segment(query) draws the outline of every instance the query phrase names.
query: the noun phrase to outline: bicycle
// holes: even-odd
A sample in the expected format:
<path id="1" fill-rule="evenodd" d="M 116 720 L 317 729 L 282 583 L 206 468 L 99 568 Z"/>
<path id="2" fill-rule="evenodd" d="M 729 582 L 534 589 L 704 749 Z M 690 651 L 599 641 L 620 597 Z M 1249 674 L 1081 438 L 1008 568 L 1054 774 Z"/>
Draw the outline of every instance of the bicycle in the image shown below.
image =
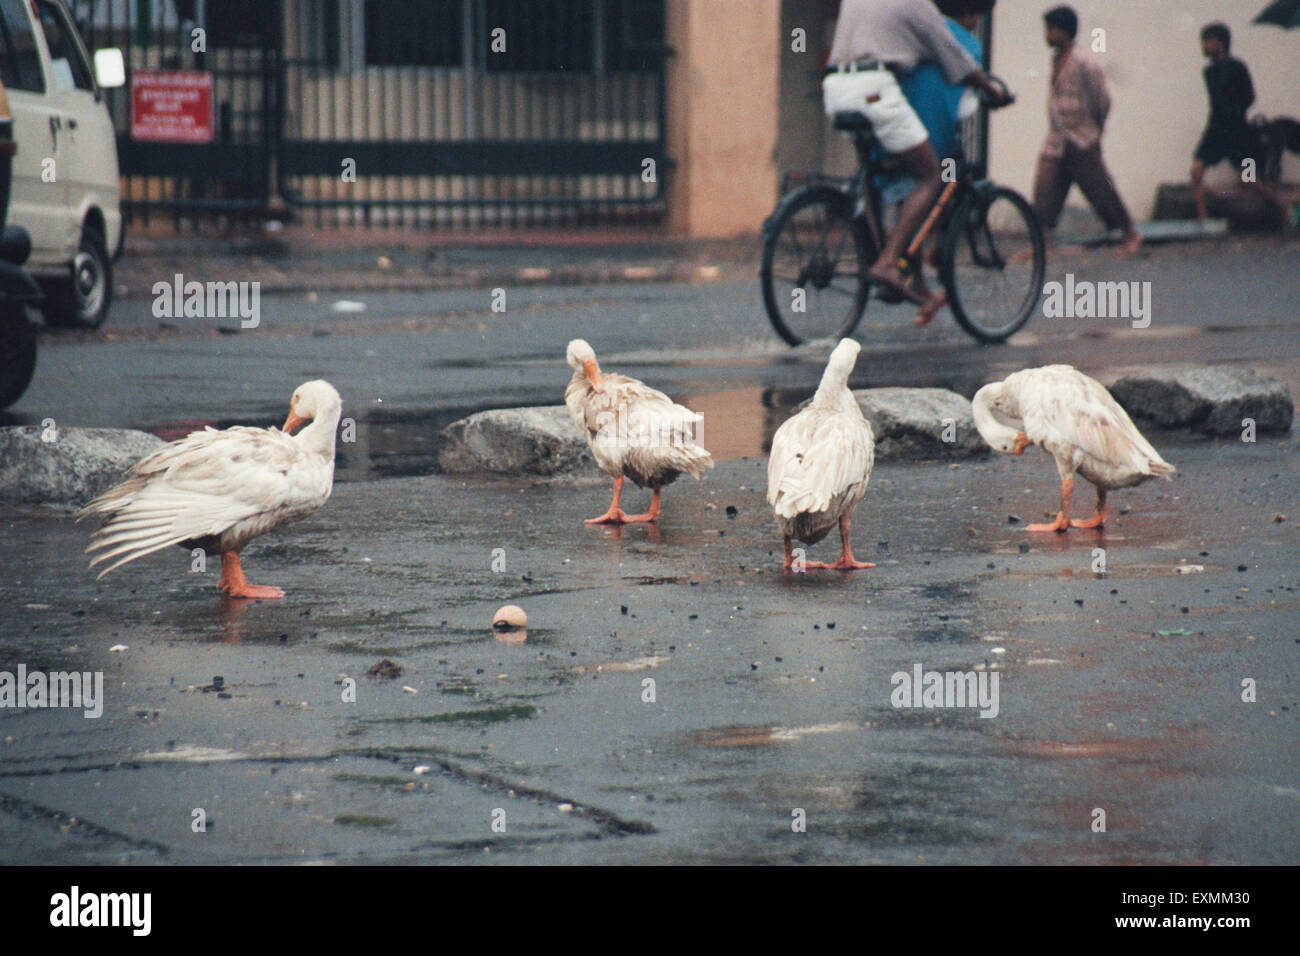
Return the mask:
<path id="1" fill-rule="evenodd" d="M 835 114 L 834 127 L 852 136 L 858 159 L 858 170 L 848 181 L 814 174 L 806 184 L 785 194 L 763 225 L 764 248 L 760 273 L 765 307 L 774 329 L 792 347 L 810 339 L 850 337 L 862 319 L 875 282 L 866 274 L 883 243 L 882 198 L 875 177 L 889 166 L 872 160 L 876 139 L 867 116 L 853 111 Z M 900 266 L 908 277 L 920 276 L 924 244 L 936 227 L 941 228 L 936 259 L 941 284 L 947 292 L 949 309 L 960 326 L 982 343 L 1000 343 L 1024 326 L 1037 306 L 1045 274 L 1046 252 L 1042 227 L 1031 205 L 1014 190 L 991 183 L 978 166 L 959 157 L 927 219 L 910 242 Z M 883 301 L 899 302 L 897 295 L 881 287 Z"/>

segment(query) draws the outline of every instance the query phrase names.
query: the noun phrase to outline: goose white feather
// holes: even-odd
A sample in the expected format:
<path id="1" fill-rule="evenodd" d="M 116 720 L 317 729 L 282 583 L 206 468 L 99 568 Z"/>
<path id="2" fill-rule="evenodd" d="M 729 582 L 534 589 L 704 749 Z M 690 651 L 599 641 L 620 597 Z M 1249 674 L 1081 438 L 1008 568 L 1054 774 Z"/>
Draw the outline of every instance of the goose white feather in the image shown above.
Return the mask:
<path id="1" fill-rule="evenodd" d="M 575 339 L 567 345 L 566 361 L 575 371 L 565 391 L 565 402 L 573 420 L 584 435 L 599 467 L 615 480 L 614 499 L 607 513 L 588 523 L 619 523 L 656 520 L 659 514 L 662 488 L 686 473 L 697 479 L 715 465 L 711 454 L 695 440 L 703 417 L 640 381 L 623 375 L 601 373 L 593 348 L 583 339 Z M 654 491 L 651 509 L 646 515 L 628 516 L 619 507 L 623 479 Z"/>
<path id="2" fill-rule="evenodd" d="M 324 505 L 332 491 L 336 430 L 343 406 L 337 392 L 326 382 L 319 380 L 300 385 L 293 396 L 285 429 L 236 426 L 221 431 L 209 427 L 159 449 L 131 467 L 125 480 L 84 507 L 77 517 L 108 516 L 108 522 L 95 533 L 87 552 L 95 554 L 90 567 L 109 561 L 99 578 L 124 564 L 170 546 L 196 547 L 222 555 L 222 587 L 236 596 L 275 597 L 277 589 L 246 585 L 237 555 L 248 541 L 285 523 L 309 515 Z M 294 436 L 292 428 L 309 419 L 311 423 Z"/>
<path id="3" fill-rule="evenodd" d="M 1106 492 L 1113 489 L 1133 486 L 1157 476 L 1168 480 L 1177 470 L 1161 457 L 1103 385 L 1069 365 L 1054 365 L 1015 372 L 1002 381 L 982 387 L 972 401 L 973 422 L 992 449 L 1019 455 L 1029 444 L 1039 445 L 1054 458 L 1062 484 L 1062 504 L 1055 523 L 1030 526 L 1030 530 L 1065 530 L 1069 527 L 1098 527 L 1104 524 Z M 1073 476 L 1077 471 L 1097 488 L 1099 507 L 1091 520 L 1070 522 L 1068 515 Z"/>
<path id="4" fill-rule="evenodd" d="M 814 545 L 838 525 L 842 536 L 842 556 L 835 565 L 809 564 L 805 567 L 872 567 L 853 559 L 848 537 L 851 516 L 865 495 L 874 461 L 874 434 L 847 385 L 860 348 L 856 342 L 844 338 L 833 351 L 812 402 L 781 425 L 773 436 L 768 466 L 767 498 L 785 540 L 785 567 L 793 566 L 792 538 Z"/>

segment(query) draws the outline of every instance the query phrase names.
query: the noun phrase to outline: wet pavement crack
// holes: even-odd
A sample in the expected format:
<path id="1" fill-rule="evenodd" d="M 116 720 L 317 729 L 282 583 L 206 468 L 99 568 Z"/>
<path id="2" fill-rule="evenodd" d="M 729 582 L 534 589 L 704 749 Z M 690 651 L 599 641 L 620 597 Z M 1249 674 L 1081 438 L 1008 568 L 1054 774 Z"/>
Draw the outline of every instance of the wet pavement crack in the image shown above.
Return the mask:
<path id="1" fill-rule="evenodd" d="M 53 826 L 62 832 L 116 841 L 138 850 L 149 850 L 165 856 L 171 851 L 168 846 L 146 839 L 130 836 L 89 821 L 69 815 L 56 809 L 6 794 L 0 792 L 0 813 L 5 813 L 24 820 L 44 823 Z"/>
<path id="2" fill-rule="evenodd" d="M 461 782 L 476 784 L 554 807 L 567 803 L 573 807 L 569 815 L 590 820 L 598 825 L 603 833 L 614 836 L 648 835 L 659 832 L 650 822 L 625 819 L 608 810 L 587 805 L 575 799 L 562 796 L 540 788 L 511 783 L 490 773 L 470 770 L 448 760 L 422 755 L 418 760 L 438 767 L 444 773 Z M 409 763 L 412 758 L 383 751 L 362 749 L 342 751 L 334 755 L 367 758 L 402 764 Z"/>

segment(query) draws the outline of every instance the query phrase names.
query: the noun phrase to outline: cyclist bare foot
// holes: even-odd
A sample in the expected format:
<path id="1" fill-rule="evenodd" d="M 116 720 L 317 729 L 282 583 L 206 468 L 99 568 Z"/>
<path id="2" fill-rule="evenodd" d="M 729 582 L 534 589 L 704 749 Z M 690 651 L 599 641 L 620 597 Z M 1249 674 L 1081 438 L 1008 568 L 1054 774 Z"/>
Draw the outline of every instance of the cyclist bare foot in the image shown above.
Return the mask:
<path id="1" fill-rule="evenodd" d="M 902 272 L 897 266 L 883 265 L 879 262 L 868 269 L 868 276 L 872 281 L 882 284 L 895 294 L 900 296 L 918 305 L 924 305 L 929 300 L 928 290 L 925 290 L 919 281 L 915 287 L 909 287 L 905 282 Z"/>
<path id="2" fill-rule="evenodd" d="M 1133 256 L 1140 252 L 1142 247 L 1142 237 L 1138 232 L 1133 231 L 1126 235 L 1122 243 L 1115 249 L 1113 254 L 1117 258 L 1128 258 Z"/>
<path id="3" fill-rule="evenodd" d="M 947 291 L 941 288 L 938 292 L 934 293 L 926 302 L 919 307 L 913 323 L 918 327 L 927 326 L 947 303 Z"/>

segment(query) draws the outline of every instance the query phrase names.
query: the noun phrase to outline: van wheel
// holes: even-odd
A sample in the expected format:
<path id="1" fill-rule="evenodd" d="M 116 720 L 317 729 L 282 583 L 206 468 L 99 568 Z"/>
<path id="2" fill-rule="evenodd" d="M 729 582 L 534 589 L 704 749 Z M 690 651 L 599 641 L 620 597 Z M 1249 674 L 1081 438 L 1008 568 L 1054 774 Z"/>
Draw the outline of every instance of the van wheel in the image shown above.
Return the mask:
<path id="1" fill-rule="evenodd" d="M 7 304 L 0 308 L 0 409 L 6 408 L 16 402 L 24 392 L 32 379 L 36 362 L 37 348 L 36 328 L 28 319 L 23 306 L 14 304 Z"/>
<path id="2" fill-rule="evenodd" d="M 47 300 L 41 307 L 48 325 L 63 328 L 98 328 L 106 320 L 112 296 L 112 267 L 104 239 L 96 230 L 86 226 L 83 230 L 78 251 L 74 259 L 70 277 L 47 285 Z"/>

